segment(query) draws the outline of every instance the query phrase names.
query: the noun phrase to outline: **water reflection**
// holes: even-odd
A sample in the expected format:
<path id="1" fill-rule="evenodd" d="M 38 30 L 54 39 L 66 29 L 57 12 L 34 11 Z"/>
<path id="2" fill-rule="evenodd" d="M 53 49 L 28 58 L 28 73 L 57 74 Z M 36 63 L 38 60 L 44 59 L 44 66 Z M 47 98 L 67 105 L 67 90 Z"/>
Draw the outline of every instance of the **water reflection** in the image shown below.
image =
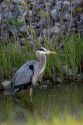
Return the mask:
<path id="1" fill-rule="evenodd" d="M 42 90 L 38 90 L 34 91 L 33 96 L 33 100 L 31 103 L 30 99 L 29 94 L 26 92 L 23 97 L 19 98 L 14 98 L 11 94 L 9 95 L 3 95 L 3 93 L 0 93 L 0 123 L 8 122 L 18 124 L 22 124 L 27 123 L 30 118 L 37 119 L 42 119 L 42 118 L 48 121 L 54 113 L 54 116 L 60 117 L 64 117 L 64 114 L 70 114 L 70 115 L 79 119 L 81 119 L 83 116 L 83 86 L 69 86 L 69 85 L 67 86 L 55 87 L 54 89 Z"/>
<path id="2" fill-rule="evenodd" d="M 34 116 L 34 111 L 32 102 L 24 101 L 24 104 L 20 99 L 19 103 L 17 100 L 16 102 L 14 98 L 13 102 L 14 101 L 15 115 L 15 120 L 18 124 L 18 121 L 20 123 L 21 121 L 21 123 L 25 122 L 23 123 L 27 122 L 28 118 L 32 115 Z"/>
<path id="3" fill-rule="evenodd" d="M 31 117 L 36 118 L 34 117 L 38 118 L 39 117 L 39 113 L 37 111 L 36 113 L 36 108 L 33 103 L 33 102 L 26 100 L 25 100 L 22 98 L 18 100 L 19 99 L 12 97 L 14 96 L 9 95 L 5 95 L 5 97 L 1 92 L 0 97 L 0 123 L 8 122 L 9 121 L 11 123 L 19 124 L 23 124 L 29 121 L 27 120 Z"/>

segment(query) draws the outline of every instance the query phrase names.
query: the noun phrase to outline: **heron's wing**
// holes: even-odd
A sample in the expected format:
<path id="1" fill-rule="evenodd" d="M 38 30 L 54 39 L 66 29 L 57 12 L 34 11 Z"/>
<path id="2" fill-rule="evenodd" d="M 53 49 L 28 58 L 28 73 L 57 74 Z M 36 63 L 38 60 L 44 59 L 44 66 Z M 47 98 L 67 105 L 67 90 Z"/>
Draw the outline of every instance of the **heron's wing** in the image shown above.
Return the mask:
<path id="1" fill-rule="evenodd" d="M 13 85 L 14 86 L 19 85 L 26 84 L 30 82 L 34 72 L 34 68 L 37 62 L 38 61 L 33 60 L 35 61 L 30 61 L 23 65 L 15 74 L 12 81 Z"/>

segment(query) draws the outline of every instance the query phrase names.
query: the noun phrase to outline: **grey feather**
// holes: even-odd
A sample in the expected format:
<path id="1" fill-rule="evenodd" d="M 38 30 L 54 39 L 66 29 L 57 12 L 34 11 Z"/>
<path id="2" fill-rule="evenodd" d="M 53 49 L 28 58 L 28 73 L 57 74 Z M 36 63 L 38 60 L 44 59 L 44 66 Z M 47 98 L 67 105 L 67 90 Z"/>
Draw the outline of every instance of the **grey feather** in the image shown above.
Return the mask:
<path id="1" fill-rule="evenodd" d="M 23 65 L 15 74 L 12 80 L 12 86 L 20 85 L 29 83 L 34 72 L 35 71 L 33 71 L 28 67 L 31 65 L 33 65 L 35 69 L 35 66 L 37 62 L 38 61 L 33 60 L 35 61 L 30 61 Z"/>

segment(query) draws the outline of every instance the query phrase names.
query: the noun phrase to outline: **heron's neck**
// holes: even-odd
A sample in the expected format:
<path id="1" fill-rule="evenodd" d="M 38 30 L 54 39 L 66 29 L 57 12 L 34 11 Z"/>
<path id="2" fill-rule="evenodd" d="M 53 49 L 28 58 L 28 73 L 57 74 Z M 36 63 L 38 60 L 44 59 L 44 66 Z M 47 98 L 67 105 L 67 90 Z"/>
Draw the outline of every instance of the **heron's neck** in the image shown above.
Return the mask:
<path id="1" fill-rule="evenodd" d="M 46 55 L 44 54 L 37 54 L 37 58 L 40 63 L 42 69 L 46 64 Z"/>
<path id="2" fill-rule="evenodd" d="M 41 66 L 45 66 L 46 64 L 46 55 L 42 54 L 41 53 L 39 60 L 39 61 L 41 65 Z"/>

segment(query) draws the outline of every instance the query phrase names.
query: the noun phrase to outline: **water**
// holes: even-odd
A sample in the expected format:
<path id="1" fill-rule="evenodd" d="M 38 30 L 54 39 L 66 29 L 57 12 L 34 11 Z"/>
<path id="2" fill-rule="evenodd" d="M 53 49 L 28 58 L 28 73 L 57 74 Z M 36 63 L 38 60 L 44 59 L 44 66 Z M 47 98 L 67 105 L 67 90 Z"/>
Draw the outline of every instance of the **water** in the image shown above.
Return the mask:
<path id="1" fill-rule="evenodd" d="M 22 125 L 29 124 L 27 123 L 31 120 L 29 119 L 33 119 L 34 123 L 33 125 L 35 124 L 36 120 L 45 120 L 48 124 L 52 117 L 56 117 L 60 119 L 65 119 L 66 116 L 70 116 L 77 119 L 79 121 L 81 121 L 83 118 L 83 85 L 62 85 L 60 86 L 46 90 L 34 90 L 32 99 L 32 103 L 29 96 L 29 92 L 27 91 L 22 97 L 20 94 L 17 96 L 21 97 L 20 99 L 14 98 L 13 99 L 12 95 L 3 95 L 3 93 L 0 93 L 0 125 L 11 125 L 15 124 Z"/>

